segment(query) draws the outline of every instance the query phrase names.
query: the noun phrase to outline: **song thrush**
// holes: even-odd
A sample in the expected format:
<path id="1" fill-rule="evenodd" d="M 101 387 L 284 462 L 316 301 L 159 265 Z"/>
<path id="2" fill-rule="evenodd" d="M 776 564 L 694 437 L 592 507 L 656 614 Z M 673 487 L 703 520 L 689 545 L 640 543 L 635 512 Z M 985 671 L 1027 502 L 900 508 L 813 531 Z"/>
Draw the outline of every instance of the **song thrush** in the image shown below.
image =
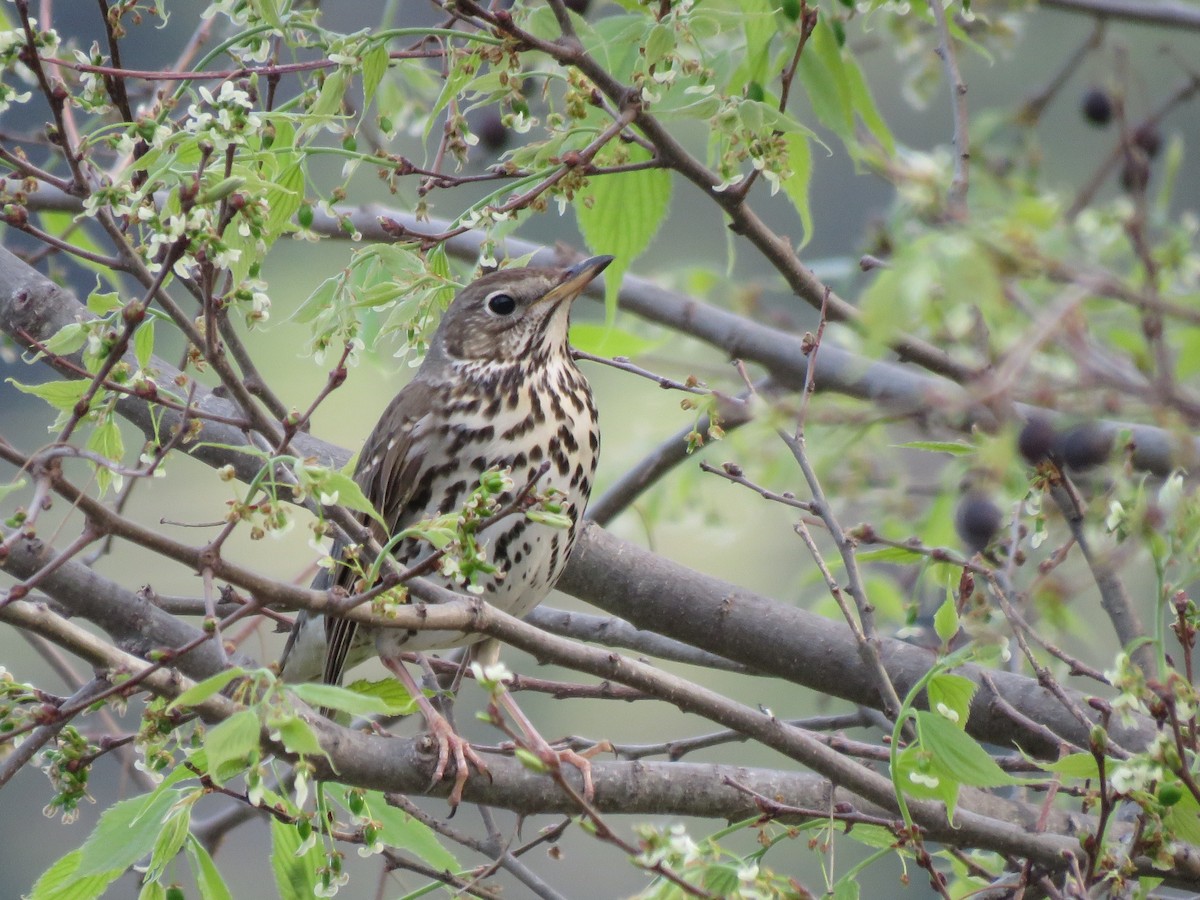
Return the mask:
<path id="1" fill-rule="evenodd" d="M 538 523 L 517 512 L 489 524 L 477 536 L 497 571 L 477 584 L 488 602 L 516 616 L 524 616 L 545 598 L 562 572 L 590 494 L 600 444 L 597 417 L 589 385 L 572 358 L 567 340 L 571 303 L 613 259 L 599 255 L 568 268 L 512 268 L 485 275 L 462 290 L 447 309 L 415 378 L 393 399 L 363 446 L 354 477 L 387 525 L 371 524 L 379 543 L 422 520 L 458 511 L 488 469 L 508 469 L 516 491 L 535 479 L 537 492 L 557 491 L 570 524 L 566 529 Z M 467 776 L 467 760 L 483 771 L 483 762 L 424 696 L 398 656 L 403 652 L 447 648 L 479 642 L 480 635 L 441 631 L 361 628 L 352 620 L 299 612 L 281 661 L 285 680 L 339 683 L 344 670 L 376 653 L 414 696 L 439 747 L 434 781 L 440 780 L 452 755 L 458 765 L 450 801 L 457 805 Z M 541 754 L 553 753 L 580 766 L 590 794 L 590 771 L 573 753 L 552 751 L 511 700 L 505 704 Z M 393 550 L 401 566 L 414 566 L 434 552 L 428 542 L 407 538 Z M 340 564 L 318 578 L 315 587 L 326 590 L 334 582 L 352 593 L 357 574 Z M 487 641 L 482 655 L 494 661 L 499 651 L 495 641 Z M 435 576 L 445 587 L 462 592 L 452 579 Z M 338 559 L 344 548 L 334 545 L 333 556 Z"/>

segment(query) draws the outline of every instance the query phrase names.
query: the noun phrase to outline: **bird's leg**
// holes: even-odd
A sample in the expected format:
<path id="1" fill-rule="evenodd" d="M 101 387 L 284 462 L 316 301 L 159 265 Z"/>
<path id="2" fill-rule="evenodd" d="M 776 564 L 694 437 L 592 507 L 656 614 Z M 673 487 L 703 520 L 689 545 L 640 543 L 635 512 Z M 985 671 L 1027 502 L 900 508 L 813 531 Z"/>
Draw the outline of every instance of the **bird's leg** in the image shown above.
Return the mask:
<path id="1" fill-rule="evenodd" d="M 431 784 L 435 784 L 442 779 L 452 754 L 456 765 L 454 785 L 448 800 L 452 807 L 457 807 L 462 799 L 462 792 L 469 774 L 468 763 L 473 764 L 482 775 L 488 773 L 485 763 L 465 739 L 458 735 L 443 714 L 434 707 L 403 663 L 399 660 L 383 655 L 381 659 L 386 668 L 398 678 L 416 702 L 428 729 L 438 746 L 438 758 Z"/>
<path id="2" fill-rule="evenodd" d="M 565 761 L 579 769 L 583 778 L 585 800 L 590 803 L 594 796 L 594 787 L 589 758 L 569 748 L 557 750 L 541 735 L 506 689 L 501 688 L 493 693 L 493 697 L 513 718 L 525 737 L 526 749 L 535 754 L 542 763 L 557 770 Z M 499 662 L 500 644 L 496 639 L 488 639 L 472 647 L 471 657 L 482 667 L 477 671 L 485 672 Z"/>
<path id="3" fill-rule="evenodd" d="M 513 718 L 526 739 L 527 749 L 534 753 L 545 765 L 558 769 L 565 762 L 577 767 L 583 777 L 584 789 L 584 799 L 589 803 L 593 800 L 595 791 L 592 777 L 590 761 L 588 757 L 569 748 L 556 749 L 542 736 L 506 690 L 498 695 L 498 701 Z"/>

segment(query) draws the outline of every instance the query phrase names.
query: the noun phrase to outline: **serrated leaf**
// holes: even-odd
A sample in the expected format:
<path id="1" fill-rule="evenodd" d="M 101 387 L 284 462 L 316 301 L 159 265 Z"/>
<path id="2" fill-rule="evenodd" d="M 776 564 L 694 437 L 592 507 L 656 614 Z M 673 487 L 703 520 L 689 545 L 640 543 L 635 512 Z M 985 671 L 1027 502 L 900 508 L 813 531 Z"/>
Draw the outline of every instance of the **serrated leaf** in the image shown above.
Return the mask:
<path id="1" fill-rule="evenodd" d="M 879 549 L 856 553 L 856 559 L 860 562 L 874 562 L 907 563 L 919 562 L 925 559 L 925 555 L 917 551 L 902 547 L 885 547 Z"/>
<path id="2" fill-rule="evenodd" d="M 649 339 L 614 325 L 608 326 L 590 322 L 583 322 L 572 325 L 570 332 L 570 342 L 573 347 L 581 351 L 601 356 L 634 358 L 652 351 L 662 346 L 665 341 Z"/>
<path id="3" fill-rule="evenodd" d="M 393 706 L 379 697 L 357 693 L 346 688 L 325 684 L 308 683 L 287 685 L 287 690 L 315 708 L 325 708 L 343 711 L 352 715 L 393 714 Z"/>
<path id="4" fill-rule="evenodd" d="M 1184 790 L 1178 802 L 1171 806 L 1163 818 L 1164 824 L 1177 839 L 1193 845 L 1200 845 L 1200 805 L 1190 791 Z"/>
<path id="5" fill-rule="evenodd" d="M 120 430 L 115 418 L 109 416 L 94 429 L 87 442 L 87 448 L 103 457 L 119 464 L 124 454 L 124 445 Z M 107 491 L 110 485 L 115 485 L 119 490 L 123 480 L 121 476 L 99 463 L 94 463 L 98 488 L 102 494 Z"/>
<path id="6" fill-rule="evenodd" d="M 961 729 L 965 729 L 970 713 L 970 705 L 978 686 L 975 682 L 968 678 L 950 673 L 941 673 L 931 678 L 927 685 L 930 710 L 939 713 L 939 706 L 943 706 L 957 714 L 958 720 L 955 724 Z"/>
<path id="7" fill-rule="evenodd" d="M 285 167 L 267 190 L 266 197 L 269 207 L 266 231 L 272 238 L 282 233 L 303 203 L 305 182 L 303 170 L 297 162 Z"/>
<path id="8" fill-rule="evenodd" d="M 152 851 L 168 813 L 182 795 L 181 790 L 160 788 L 151 793 L 121 801 L 108 808 L 101 816 L 95 828 L 81 849 L 81 855 L 76 873 L 79 877 L 114 871 L 120 873 L 140 860 Z"/>
<path id="9" fill-rule="evenodd" d="M 857 876 L 847 876 L 837 881 L 833 887 L 832 900 L 859 900 L 861 895 Z"/>
<path id="10" fill-rule="evenodd" d="M 819 120 L 845 141 L 853 141 L 852 99 L 840 47 L 827 18 L 823 15 L 818 20 L 799 62 L 798 75 Z"/>
<path id="11" fill-rule="evenodd" d="M 378 45 L 364 55 L 362 62 L 362 79 L 365 102 L 364 107 L 369 107 L 377 89 L 387 71 L 389 63 L 389 54 L 386 46 Z"/>
<path id="12" fill-rule="evenodd" d="M 850 94 L 853 109 L 869 131 L 882 146 L 888 156 L 895 156 L 895 139 L 878 109 L 876 105 L 868 84 L 856 60 L 847 54 L 843 54 L 843 71 Z"/>
<path id="13" fill-rule="evenodd" d="M 462 866 L 452 853 L 444 847 L 435 833 L 429 827 L 388 803 L 383 795 L 376 791 L 370 791 L 365 795 L 373 817 L 381 823 L 380 839 L 388 846 L 401 848 L 416 855 L 430 865 L 442 871 L 460 872 Z"/>
<path id="14" fill-rule="evenodd" d="M 346 686 L 346 689 L 361 695 L 378 698 L 388 705 L 388 715 L 408 715 L 417 711 L 418 705 L 405 686 L 395 678 L 386 678 L 377 680 L 360 679 Z"/>
<path id="15" fill-rule="evenodd" d="M 979 787 L 999 787 L 1017 784 L 1021 782 L 1002 770 L 993 757 L 988 754 L 977 741 L 943 716 L 936 713 L 917 711 L 915 715 L 922 748 L 932 753 L 938 768 L 959 783 Z"/>
<path id="16" fill-rule="evenodd" d="M 244 675 L 245 671 L 239 667 L 234 667 L 222 671 L 194 685 L 179 695 L 166 707 L 170 711 L 187 706 L 195 706 L 224 689 L 231 681 Z"/>
<path id="17" fill-rule="evenodd" d="M 958 456 L 968 455 L 977 452 L 977 448 L 973 445 L 960 441 L 913 441 L 894 445 L 900 448 L 911 449 L 929 452 L 940 452 Z"/>
<path id="18" fill-rule="evenodd" d="M 90 385 L 90 381 L 85 379 L 65 381 L 57 380 L 35 385 L 26 385 L 10 378 L 6 380 L 23 393 L 34 395 L 44 400 L 57 410 L 64 411 L 71 411 L 82 397 Z"/>
<path id="19" fill-rule="evenodd" d="M 788 152 L 788 168 L 791 174 L 781 182 L 782 188 L 800 217 L 803 235 L 799 247 L 803 249 L 813 234 L 813 224 L 809 197 L 812 169 L 811 150 L 807 134 L 796 132 L 789 132 L 784 137 Z"/>
<path id="20" fill-rule="evenodd" d="M 155 334 L 155 320 L 151 318 L 142 322 L 134 333 L 133 342 L 135 356 L 141 368 L 147 368 L 153 354 Z"/>
<path id="21" fill-rule="evenodd" d="M 328 117 L 340 112 L 347 87 L 347 71 L 339 68 L 327 75 L 317 98 L 308 111 L 313 120 Z"/>
<path id="22" fill-rule="evenodd" d="M 79 350 L 86 344 L 91 325 L 84 322 L 74 322 L 66 325 L 61 328 L 43 344 L 43 350 L 38 352 L 34 358 L 38 359 L 47 354 L 58 355 L 69 355 Z"/>
<path id="23" fill-rule="evenodd" d="M 29 895 L 29 900 L 93 900 L 103 895 L 109 884 L 123 874 L 123 870 L 117 869 L 95 874 L 83 876 L 78 874 L 79 863 L 82 856 L 82 850 L 75 850 L 59 859 L 40 876 Z"/>
<path id="24" fill-rule="evenodd" d="M 302 843 L 298 828 L 271 818 L 270 825 L 272 839 L 271 864 L 280 900 L 311 900 L 315 895 L 318 849 L 315 844 L 302 854 L 297 855 Z"/>
<path id="25" fill-rule="evenodd" d="M 118 292 L 104 292 L 94 291 L 88 295 L 86 303 L 88 310 L 100 317 L 123 306 Z"/>
<path id="26" fill-rule="evenodd" d="M 203 745 L 207 755 L 209 775 L 219 786 L 244 771 L 260 754 L 260 739 L 261 727 L 257 714 L 252 710 L 241 710 L 205 733 Z"/>
<path id="27" fill-rule="evenodd" d="M 296 716 L 290 716 L 277 722 L 271 722 L 272 731 L 278 732 L 281 741 L 290 752 L 305 756 L 323 756 L 327 755 L 321 746 L 315 732 L 309 724 Z"/>
<path id="28" fill-rule="evenodd" d="M 332 470 L 322 481 L 322 489 L 327 493 L 337 493 L 337 503 L 352 510 L 366 514 L 386 527 L 386 523 L 367 498 L 358 484 L 353 478 L 342 472 Z"/>
<path id="29" fill-rule="evenodd" d="M 147 881 L 142 887 L 138 895 L 138 900 L 166 900 L 167 896 L 167 888 L 156 881 Z"/>
<path id="30" fill-rule="evenodd" d="M 1064 756 L 1053 762 L 1048 763 L 1044 761 L 1029 759 L 1045 771 L 1059 774 L 1069 778 L 1084 779 L 1099 779 L 1099 768 L 1098 763 L 1094 755 L 1088 752 L 1079 752 Z"/>
<path id="31" fill-rule="evenodd" d="M 220 872 L 208 852 L 195 836 L 189 835 L 186 846 L 193 874 L 200 889 L 200 894 L 203 900 L 234 900 Z"/>
<path id="32" fill-rule="evenodd" d="M 175 857 L 181 849 L 189 831 L 193 802 L 200 794 L 196 793 L 181 802 L 164 824 L 154 845 L 146 874 L 148 878 L 155 879 Z"/>
<path id="33" fill-rule="evenodd" d="M 615 314 L 621 278 L 632 263 L 648 246 L 664 221 L 669 207 L 671 192 L 671 176 L 666 170 L 648 169 L 589 179 L 585 197 L 576 199 L 574 207 L 578 224 L 591 253 L 614 255 L 614 261 L 607 269 L 605 279 L 605 299 L 607 315 L 611 319 Z M 637 145 L 630 145 L 628 162 L 649 161 L 651 153 Z"/>

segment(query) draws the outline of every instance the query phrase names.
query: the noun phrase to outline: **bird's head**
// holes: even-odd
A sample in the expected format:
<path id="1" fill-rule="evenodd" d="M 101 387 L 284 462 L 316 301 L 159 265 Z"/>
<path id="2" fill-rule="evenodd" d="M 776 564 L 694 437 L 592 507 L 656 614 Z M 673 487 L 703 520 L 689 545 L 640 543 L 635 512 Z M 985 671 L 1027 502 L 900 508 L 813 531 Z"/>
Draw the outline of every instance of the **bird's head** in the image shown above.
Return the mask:
<path id="1" fill-rule="evenodd" d="M 566 349 L 570 306 L 572 302 L 614 259 L 610 256 L 596 256 L 565 269 L 533 267 L 505 269 L 485 275 L 461 290 L 446 311 L 433 339 L 431 353 L 447 362 L 470 362 L 485 363 L 517 361 L 542 352 Z"/>

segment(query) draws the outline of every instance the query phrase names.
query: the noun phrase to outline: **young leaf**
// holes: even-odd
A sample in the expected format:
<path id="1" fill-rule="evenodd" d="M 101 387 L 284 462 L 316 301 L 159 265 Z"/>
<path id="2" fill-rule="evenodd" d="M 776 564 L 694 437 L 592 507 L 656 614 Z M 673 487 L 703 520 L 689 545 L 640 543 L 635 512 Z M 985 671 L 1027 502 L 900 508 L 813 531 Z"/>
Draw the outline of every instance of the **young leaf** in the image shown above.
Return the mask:
<path id="1" fill-rule="evenodd" d="M 611 254 L 616 258 L 605 273 L 606 309 L 610 318 L 615 314 L 617 297 L 622 275 L 639 255 L 645 250 L 665 219 L 671 197 L 671 179 L 667 170 L 647 169 L 590 179 L 586 191 L 587 196 L 574 204 L 577 222 L 591 252 L 599 254 Z M 630 145 L 628 162 L 642 162 L 650 159 L 650 153 L 637 145 Z"/>
<path id="2" fill-rule="evenodd" d="M 365 796 L 373 817 L 381 823 L 380 839 L 388 846 L 397 847 L 414 854 L 436 869 L 455 872 L 460 871 L 462 867 L 453 854 L 444 847 L 432 829 L 403 811 L 389 804 L 380 792 L 371 791 Z"/>
<path id="3" fill-rule="evenodd" d="M 390 715 L 406 715 L 414 713 L 418 708 L 416 703 L 402 683 L 394 678 L 386 678 L 373 681 L 360 679 L 346 686 L 346 689 L 360 695 L 377 698 L 388 704 Z"/>
<path id="4" fill-rule="evenodd" d="M 155 332 L 155 321 L 150 318 L 142 322 L 134 333 L 133 342 L 135 356 L 140 366 L 144 369 L 148 366 L 153 353 Z"/>
<path id="5" fill-rule="evenodd" d="M 969 715 L 971 699 L 979 686 L 973 681 L 966 677 L 949 673 L 941 673 L 931 678 L 927 686 L 930 710 L 946 717 L 960 728 L 965 729 Z M 941 711 L 941 707 L 957 716 L 957 721 Z"/>
<path id="6" fill-rule="evenodd" d="M 58 860 L 40 876 L 29 895 L 29 900 L 93 900 L 102 896 L 110 884 L 123 874 L 124 869 L 113 869 L 105 872 L 83 876 L 78 874 L 79 863 L 82 856 L 82 850 L 74 850 Z"/>
<path id="7" fill-rule="evenodd" d="M 307 683 L 288 685 L 286 689 L 313 707 L 334 709 L 346 712 L 352 715 L 391 714 L 395 712 L 391 704 L 381 698 L 358 693 L 344 688 L 326 684 Z"/>
<path id="8" fill-rule="evenodd" d="M 365 513 L 382 525 L 386 525 L 381 516 L 367 498 L 358 484 L 353 478 L 342 472 L 332 470 L 321 480 L 322 491 L 330 495 L 337 494 L 337 503 L 355 511 Z"/>
<path id="9" fill-rule="evenodd" d="M 197 705 L 220 691 L 233 680 L 245 674 L 244 670 L 239 667 L 233 667 L 213 675 L 183 692 L 168 705 L 167 710 L 171 711 L 183 707 Z"/>
<path id="10" fill-rule="evenodd" d="M 270 824 L 272 847 L 270 859 L 278 894 L 281 900 L 310 900 L 314 895 L 318 852 L 315 844 L 303 853 L 299 853 L 302 842 L 298 828 L 272 818 Z"/>
<path id="11" fill-rule="evenodd" d="M 980 787 L 999 787 L 1017 784 L 1021 782 L 1002 770 L 991 756 L 972 738 L 942 715 L 924 711 L 917 711 L 916 715 L 922 748 L 933 754 L 938 769 L 960 783 Z"/>
<path id="12" fill-rule="evenodd" d="M 186 847 L 192 870 L 203 900 L 233 900 L 232 895 L 209 853 L 195 837 L 189 834 Z"/>
<path id="13" fill-rule="evenodd" d="M 205 733 L 204 744 L 208 761 L 208 773 L 215 783 L 221 785 L 246 769 L 250 762 L 258 758 L 260 751 L 260 736 L 261 728 L 257 714 L 251 710 L 241 710 Z"/>
<path id="14" fill-rule="evenodd" d="M 121 801 L 108 808 L 83 846 L 76 875 L 80 877 L 116 870 L 119 874 L 151 852 L 157 841 L 164 822 L 170 810 L 183 795 L 181 790 L 160 788 L 151 793 Z"/>
<path id="15" fill-rule="evenodd" d="M 952 638 L 957 634 L 959 627 L 959 620 L 953 596 L 949 596 L 935 613 L 933 622 L 935 631 L 944 645 L 949 643 Z"/>
<path id="16" fill-rule="evenodd" d="M 68 381 L 52 381 L 35 385 L 25 385 L 11 378 L 7 381 L 22 392 L 40 397 L 56 409 L 63 411 L 69 411 L 74 408 L 90 385 L 90 380 L 84 379 Z"/>

